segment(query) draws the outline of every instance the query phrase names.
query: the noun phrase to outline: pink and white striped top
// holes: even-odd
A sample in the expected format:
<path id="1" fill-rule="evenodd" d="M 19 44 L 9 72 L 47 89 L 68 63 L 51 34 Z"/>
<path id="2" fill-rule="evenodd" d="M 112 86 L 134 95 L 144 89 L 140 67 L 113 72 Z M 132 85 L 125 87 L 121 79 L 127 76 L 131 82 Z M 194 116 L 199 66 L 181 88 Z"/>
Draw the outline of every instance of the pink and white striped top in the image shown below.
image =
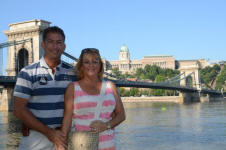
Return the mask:
<path id="1" fill-rule="evenodd" d="M 106 82 L 105 91 L 104 96 L 98 95 L 91 95 L 82 90 L 78 82 L 74 82 L 74 107 L 73 118 L 72 123 L 74 132 L 75 131 L 89 131 L 90 127 L 89 126 L 94 119 L 96 109 L 98 100 L 100 100 L 100 98 L 104 98 L 102 101 L 101 109 L 99 117 L 99 120 L 101 120 L 104 122 L 106 122 L 112 119 L 111 115 L 115 108 L 116 103 L 115 100 L 112 89 L 110 81 L 102 81 L 102 86 L 101 88 L 102 90 L 104 82 Z M 114 130 L 107 130 L 105 131 L 100 133 L 99 136 L 99 150 L 115 150 L 114 134 Z"/>

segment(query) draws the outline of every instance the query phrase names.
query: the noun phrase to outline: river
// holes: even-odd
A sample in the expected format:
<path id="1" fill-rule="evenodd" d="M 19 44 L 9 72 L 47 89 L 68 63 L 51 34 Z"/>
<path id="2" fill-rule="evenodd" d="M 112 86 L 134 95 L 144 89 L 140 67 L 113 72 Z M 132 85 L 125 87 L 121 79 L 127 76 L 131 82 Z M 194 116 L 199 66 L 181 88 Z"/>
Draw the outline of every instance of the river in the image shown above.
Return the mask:
<path id="1" fill-rule="evenodd" d="M 226 150 L 226 101 L 221 101 L 219 102 L 206 102 L 200 103 L 182 104 L 171 102 L 150 102 L 128 103 L 124 103 L 126 114 L 126 120 L 116 128 L 116 138 L 117 150 L 192 150 Z M 0 150 L 15 150 L 19 142 L 20 132 L 20 122 L 13 116 L 11 112 L 0 112 Z"/>

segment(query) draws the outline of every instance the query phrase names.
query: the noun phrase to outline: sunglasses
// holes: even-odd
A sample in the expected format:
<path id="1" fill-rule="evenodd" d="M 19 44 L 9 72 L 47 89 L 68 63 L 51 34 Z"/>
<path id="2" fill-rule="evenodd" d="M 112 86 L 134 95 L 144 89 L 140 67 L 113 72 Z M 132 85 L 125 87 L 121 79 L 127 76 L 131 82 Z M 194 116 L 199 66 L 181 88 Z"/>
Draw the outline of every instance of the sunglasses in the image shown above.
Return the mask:
<path id="1" fill-rule="evenodd" d="M 86 48 L 82 50 L 82 54 L 87 53 L 95 53 L 99 55 L 99 50 L 95 48 Z"/>

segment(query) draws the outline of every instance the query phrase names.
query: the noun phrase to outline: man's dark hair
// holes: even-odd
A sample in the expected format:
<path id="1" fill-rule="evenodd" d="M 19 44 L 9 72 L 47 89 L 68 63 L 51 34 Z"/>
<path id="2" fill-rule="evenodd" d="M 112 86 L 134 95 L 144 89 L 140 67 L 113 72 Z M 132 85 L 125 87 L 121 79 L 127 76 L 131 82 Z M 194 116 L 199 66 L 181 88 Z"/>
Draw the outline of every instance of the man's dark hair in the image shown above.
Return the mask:
<path id="1" fill-rule="evenodd" d="M 42 35 L 44 43 L 46 40 L 47 34 L 50 33 L 58 33 L 62 35 L 63 39 L 64 42 L 65 40 L 65 36 L 64 31 L 60 28 L 56 26 L 53 26 L 49 27 L 45 29 L 44 29 L 43 33 L 43 37 Z"/>

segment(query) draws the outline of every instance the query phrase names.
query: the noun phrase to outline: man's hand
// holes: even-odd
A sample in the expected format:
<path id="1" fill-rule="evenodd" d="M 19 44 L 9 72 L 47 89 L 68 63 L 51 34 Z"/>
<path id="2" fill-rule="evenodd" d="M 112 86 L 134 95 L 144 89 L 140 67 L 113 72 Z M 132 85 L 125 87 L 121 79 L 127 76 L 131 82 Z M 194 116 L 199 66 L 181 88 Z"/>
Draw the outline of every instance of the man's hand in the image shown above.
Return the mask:
<path id="1" fill-rule="evenodd" d="M 55 146 L 56 148 L 56 150 L 67 150 L 67 149 L 60 145 L 61 146 Z"/>
<path id="2" fill-rule="evenodd" d="M 65 134 L 60 130 L 55 130 L 51 128 L 50 128 L 46 135 L 49 140 L 55 145 L 55 147 L 59 148 L 62 147 L 66 149 L 67 149 L 67 138 Z"/>

